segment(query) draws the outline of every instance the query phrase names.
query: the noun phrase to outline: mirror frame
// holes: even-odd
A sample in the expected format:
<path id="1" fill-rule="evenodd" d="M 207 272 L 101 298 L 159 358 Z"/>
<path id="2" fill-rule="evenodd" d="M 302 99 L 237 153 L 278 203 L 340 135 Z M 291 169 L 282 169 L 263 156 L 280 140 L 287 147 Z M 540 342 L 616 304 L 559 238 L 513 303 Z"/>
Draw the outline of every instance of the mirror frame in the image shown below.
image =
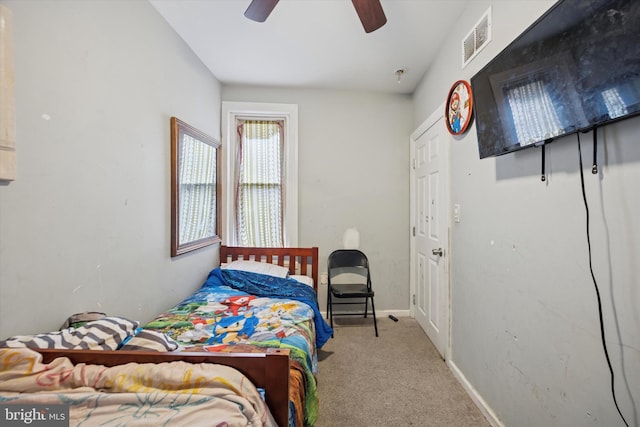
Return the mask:
<path id="1" fill-rule="evenodd" d="M 219 141 L 203 132 L 176 118 L 171 116 L 171 256 L 174 257 L 221 241 L 220 232 L 221 225 L 220 188 L 221 145 Z M 215 216 L 214 230 L 212 234 L 196 240 L 180 243 L 180 197 L 180 164 L 183 141 L 185 134 L 204 144 L 212 146 L 216 151 L 216 168 L 214 181 L 210 183 L 215 185 Z M 210 211 L 204 213 L 209 216 L 214 207 L 212 206 Z"/>

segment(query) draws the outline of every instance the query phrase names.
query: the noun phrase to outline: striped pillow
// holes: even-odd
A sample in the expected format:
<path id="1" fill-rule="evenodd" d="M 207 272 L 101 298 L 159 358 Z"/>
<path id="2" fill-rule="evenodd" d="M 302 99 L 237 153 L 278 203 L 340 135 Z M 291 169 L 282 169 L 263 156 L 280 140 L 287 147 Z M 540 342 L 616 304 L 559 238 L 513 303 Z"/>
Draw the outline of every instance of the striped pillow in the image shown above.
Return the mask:
<path id="1" fill-rule="evenodd" d="M 162 352 L 173 351 L 180 347 L 178 343 L 163 333 L 158 331 L 144 329 L 140 329 L 140 331 L 124 343 L 120 349 L 123 350 L 128 350 L 157 351 Z"/>
<path id="2" fill-rule="evenodd" d="M 116 350 L 127 337 L 132 336 L 140 323 L 119 317 L 105 317 L 99 320 L 89 322 L 75 329 L 70 328 L 59 331 L 34 335 L 15 336 L 0 342 L 0 347 L 56 348 L 69 349 Z"/>

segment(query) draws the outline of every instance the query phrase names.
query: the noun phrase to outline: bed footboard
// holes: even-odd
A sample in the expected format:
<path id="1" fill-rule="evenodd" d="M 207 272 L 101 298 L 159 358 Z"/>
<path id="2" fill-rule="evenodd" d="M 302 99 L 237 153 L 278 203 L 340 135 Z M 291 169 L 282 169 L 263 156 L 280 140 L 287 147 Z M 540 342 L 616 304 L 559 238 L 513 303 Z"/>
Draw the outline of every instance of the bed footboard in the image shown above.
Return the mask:
<path id="1" fill-rule="evenodd" d="M 33 349 L 43 355 L 43 363 L 48 363 L 59 357 L 68 357 L 73 364 L 83 363 L 96 365 L 115 366 L 130 363 L 158 363 L 180 361 L 191 363 L 212 363 L 224 365 L 235 368 L 242 373 L 257 387 L 264 388 L 266 402 L 278 426 L 287 426 L 289 413 L 289 349 L 266 349 L 265 353 L 219 353 L 197 352 L 159 352 L 87 350 L 41 349 Z"/>

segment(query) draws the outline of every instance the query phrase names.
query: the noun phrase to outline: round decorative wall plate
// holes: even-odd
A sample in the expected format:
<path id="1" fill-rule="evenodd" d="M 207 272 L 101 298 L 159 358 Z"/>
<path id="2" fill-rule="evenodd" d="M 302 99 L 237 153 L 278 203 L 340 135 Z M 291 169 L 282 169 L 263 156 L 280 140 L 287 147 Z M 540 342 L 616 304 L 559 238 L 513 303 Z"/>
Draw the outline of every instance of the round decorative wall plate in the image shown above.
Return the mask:
<path id="1" fill-rule="evenodd" d="M 449 92 L 445 108 L 445 115 L 447 130 L 453 135 L 459 135 L 465 132 L 470 124 L 472 113 L 473 100 L 471 88 L 469 83 L 463 80 L 459 80 L 453 84 Z"/>

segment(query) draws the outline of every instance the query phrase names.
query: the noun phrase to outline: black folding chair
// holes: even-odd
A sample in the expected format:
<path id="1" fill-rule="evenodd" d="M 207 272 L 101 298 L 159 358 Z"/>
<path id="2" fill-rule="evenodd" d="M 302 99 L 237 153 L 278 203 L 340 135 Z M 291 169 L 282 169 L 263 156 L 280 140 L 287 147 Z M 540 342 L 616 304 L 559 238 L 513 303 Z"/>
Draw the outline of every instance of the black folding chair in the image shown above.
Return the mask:
<path id="1" fill-rule="evenodd" d="M 371 300 L 371 307 L 376 338 L 378 333 L 374 302 L 374 292 L 372 289 L 371 278 L 368 259 L 364 253 L 358 250 L 352 249 L 341 249 L 333 252 L 329 255 L 328 262 L 328 284 L 327 307 L 327 315 L 330 320 L 331 327 L 333 327 L 333 306 L 343 304 L 364 304 L 364 311 L 355 313 L 351 312 L 341 312 L 337 315 L 362 315 L 366 318 L 368 314 L 368 301 Z M 339 302 L 333 301 L 336 299 L 357 299 L 357 301 Z M 349 280 L 347 281 L 336 279 L 340 275 L 348 276 Z"/>

